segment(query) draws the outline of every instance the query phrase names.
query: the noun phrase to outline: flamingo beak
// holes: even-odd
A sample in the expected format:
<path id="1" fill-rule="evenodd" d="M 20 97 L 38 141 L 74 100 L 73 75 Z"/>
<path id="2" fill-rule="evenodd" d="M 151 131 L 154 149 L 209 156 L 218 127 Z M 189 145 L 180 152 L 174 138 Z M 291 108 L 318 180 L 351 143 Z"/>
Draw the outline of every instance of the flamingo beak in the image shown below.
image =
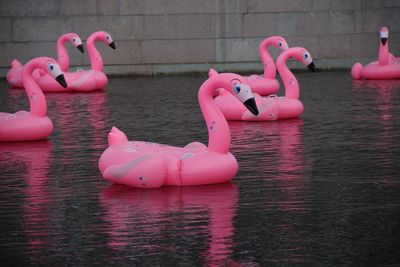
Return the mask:
<path id="1" fill-rule="evenodd" d="M 385 45 L 388 39 L 389 38 L 381 38 L 381 41 L 383 45 Z"/>
<path id="2" fill-rule="evenodd" d="M 317 71 L 316 70 L 314 62 L 312 62 L 306 66 L 313 72 Z"/>
<path id="3" fill-rule="evenodd" d="M 84 53 L 84 48 L 82 44 L 80 45 L 77 46 L 77 47 L 81 53 Z"/>
<path id="4" fill-rule="evenodd" d="M 55 78 L 58 83 L 65 88 L 67 88 L 67 82 L 66 84 L 65 78 L 63 74 L 58 75 L 56 78 Z"/>
<path id="5" fill-rule="evenodd" d="M 116 48 L 114 41 L 109 44 L 109 45 L 111 48 L 115 50 Z"/>
<path id="6" fill-rule="evenodd" d="M 255 115 L 258 115 L 259 113 L 254 97 L 253 97 L 251 98 L 250 98 L 243 102 L 243 103 L 250 112 Z"/>

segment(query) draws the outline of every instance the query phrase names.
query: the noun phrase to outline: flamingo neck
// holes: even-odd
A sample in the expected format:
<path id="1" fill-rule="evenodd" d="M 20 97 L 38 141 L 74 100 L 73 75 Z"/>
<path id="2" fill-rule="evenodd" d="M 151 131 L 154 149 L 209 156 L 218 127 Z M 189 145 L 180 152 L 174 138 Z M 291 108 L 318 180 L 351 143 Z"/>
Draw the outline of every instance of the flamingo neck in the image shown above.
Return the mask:
<path id="1" fill-rule="evenodd" d="M 33 71 L 38 68 L 40 68 L 40 66 L 34 62 L 26 64 L 23 70 L 22 75 L 22 82 L 29 99 L 30 107 L 30 114 L 42 117 L 46 116 L 47 112 L 47 105 L 45 97 L 43 93 L 40 88 L 35 81 L 32 76 Z"/>
<path id="2" fill-rule="evenodd" d="M 200 107 L 207 126 L 208 134 L 209 138 L 208 143 L 208 150 L 217 152 L 225 154 L 229 152 L 231 139 L 229 127 L 227 122 L 220 110 L 217 107 L 213 99 L 213 95 L 216 89 L 225 87 L 223 83 L 215 79 L 210 79 L 204 82 L 199 91 L 198 96 Z"/>
<path id="3" fill-rule="evenodd" d="M 293 56 L 297 52 L 294 51 L 290 52 L 283 53 L 278 57 L 277 62 L 277 68 L 280 75 L 284 84 L 285 90 L 285 97 L 290 98 L 299 99 L 300 92 L 299 85 L 297 80 L 293 74 L 289 69 L 286 64 L 288 59 Z"/>
<path id="4" fill-rule="evenodd" d="M 274 79 L 276 76 L 276 69 L 273 58 L 271 56 L 268 51 L 269 47 L 273 45 L 273 40 L 272 38 L 268 38 L 261 42 L 259 49 L 260 56 L 262 60 L 264 68 L 264 77 L 267 78 Z"/>
<path id="5" fill-rule="evenodd" d="M 60 66 L 62 71 L 64 72 L 68 71 L 70 63 L 70 59 L 66 49 L 65 46 L 65 44 L 67 40 L 67 36 L 63 35 L 57 41 L 57 62 Z"/>
<path id="6" fill-rule="evenodd" d="M 100 53 L 99 52 L 96 48 L 95 45 L 96 40 L 98 40 L 100 36 L 101 33 L 97 34 L 90 35 L 86 42 L 86 45 L 88 50 L 91 66 L 92 69 L 94 70 L 103 71 L 103 60 Z"/>
<path id="7" fill-rule="evenodd" d="M 388 40 L 384 46 L 382 43 L 383 42 L 380 42 L 378 58 L 379 65 L 388 65 L 389 61 L 389 44 Z"/>

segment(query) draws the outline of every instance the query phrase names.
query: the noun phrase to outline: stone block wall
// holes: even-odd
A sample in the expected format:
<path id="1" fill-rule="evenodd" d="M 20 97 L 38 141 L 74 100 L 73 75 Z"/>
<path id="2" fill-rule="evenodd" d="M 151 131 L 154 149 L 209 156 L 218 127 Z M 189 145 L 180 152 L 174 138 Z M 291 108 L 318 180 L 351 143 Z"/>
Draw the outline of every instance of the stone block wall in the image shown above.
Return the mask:
<path id="1" fill-rule="evenodd" d="M 16 58 L 23 62 L 38 56 L 56 57 L 55 42 L 60 35 L 67 32 L 75 32 L 85 40 L 93 31 L 106 30 L 112 35 L 117 47 L 115 51 L 101 43 L 97 45 L 103 56 L 106 72 L 110 74 L 145 74 L 205 72 L 212 66 L 221 71 L 261 71 L 262 67 L 258 53 L 258 46 L 261 40 L 271 35 L 280 35 L 286 38 L 290 46 L 302 46 L 309 49 L 318 67 L 323 69 L 340 68 L 350 68 L 355 61 L 366 63 L 377 57 L 380 26 L 387 25 L 390 30 L 389 40 L 392 53 L 400 57 L 400 0 L 63 0 L 0 0 L 0 77 L 4 77 L 12 59 Z M 78 50 L 67 44 L 73 68 L 90 66 L 87 53 L 82 55 Z M 278 52 L 271 49 L 271 53 L 276 56 Z M 303 68 L 298 63 L 292 67 Z"/>

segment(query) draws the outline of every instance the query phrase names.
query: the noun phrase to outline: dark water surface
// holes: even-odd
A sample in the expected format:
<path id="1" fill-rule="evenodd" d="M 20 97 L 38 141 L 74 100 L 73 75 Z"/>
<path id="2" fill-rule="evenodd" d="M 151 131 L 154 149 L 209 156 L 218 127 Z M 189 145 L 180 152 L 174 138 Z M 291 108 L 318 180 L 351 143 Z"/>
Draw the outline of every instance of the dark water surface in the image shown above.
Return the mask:
<path id="1" fill-rule="evenodd" d="M 181 146 L 194 141 L 208 142 L 207 132 L 197 101 L 197 91 L 205 76 L 124 78 L 111 79 L 106 91 L 94 93 L 47 94 L 48 114 L 56 128 L 48 141 L 0 144 L 0 265 L 74 266 L 109 265 L 122 266 L 328 266 L 347 265 L 400 266 L 400 81 L 352 82 L 349 73 L 334 73 L 297 73 L 305 112 L 300 119 L 261 123 L 231 122 L 232 151 L 239 163 L 239 171 L 232 183 L 209 186 L 187 187 L 165 187 L 153 190 L 137 189 L 113 185 L 102 179 L 97 166 L 100 155 L 106 147 L 108 131 L 115 125 L 126 133 L 130 140 L 144 140 Z M 0 81 L 0 111 L 14 112 L 28 107 L 24 91 L 8 90 L 5 81 Z"/>

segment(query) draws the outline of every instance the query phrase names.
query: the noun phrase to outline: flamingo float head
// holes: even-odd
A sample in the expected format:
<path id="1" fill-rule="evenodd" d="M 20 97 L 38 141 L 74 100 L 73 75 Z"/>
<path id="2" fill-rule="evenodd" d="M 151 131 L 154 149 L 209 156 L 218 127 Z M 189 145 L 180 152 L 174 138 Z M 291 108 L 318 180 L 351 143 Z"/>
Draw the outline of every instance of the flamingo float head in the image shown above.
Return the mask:
<path id="1" fill-rule="evenodd" d="M 67 87 L 67 82 L 66 84 L 65 78 L 62 72 L 60 67 L 57 63 L 57 62 L 52 59 L 48 58 L 43 58 L 46 62 L 48 72 L 59 84 L 65 88 Z"/>
<path id="2" fill-rule="evenodd" d="M 387 27 L 382 27 L 380 31 L 380 36 L 381 42 L 384 46 L 385 45 L 388 39 L 389 33 L 389 31 Z"/>
<path id="3" fill-rule="evenodd" d="M 273 45 L 277 48 L 281 50 L 282 51 L 288 50 L 289 46 L 287 42 L 284 38 L 280 37 L 276 37 L 278 38 L 273 39 L 274 43 Z"/>
<path id="4" fill-rule="evenodd" d="M 306 66 L 312 71 L 315 72 L 316 70 L 315 65 L 312 58 L 310 53 L 307 49 L 299 47 L 294 47 L 289 49 L 297 50 L 300 49 L 300 53 L 294 53 L 293 56 L 296 60 L 302 63 Z"/>
<path id="5" fill-rule="evenodd" d="M 116 48 L 115 44 L 111 36 L 108 32 L 102 31 L 102 35 L 101 35 L 97 38 L 102 41 L 111 47 L 111 48 L 115 50 Z"/>
<path id="6" fill-rule="evenodd" d="M 74 33 L 70 33 L 66 36 L 68 36 L 68 41 L 69 41 L 77 48 L 78 48 L 81 53 L 84 53 L 84 48 L 83 43 L 79 35 L 78 35 Z"/>
<path id="7" fill-rule="evenodd" d="M 243 78 L 238 75 L 234 75 L 238 77 L 236 77 L 230 80 L 229 88 L 234 96 L 243 103 L 250 112 L 255 115 L 258 115 L 259 113 L 255 100 L 255 99 L 252 93 L 250 86 L 242 82 Z"/>

